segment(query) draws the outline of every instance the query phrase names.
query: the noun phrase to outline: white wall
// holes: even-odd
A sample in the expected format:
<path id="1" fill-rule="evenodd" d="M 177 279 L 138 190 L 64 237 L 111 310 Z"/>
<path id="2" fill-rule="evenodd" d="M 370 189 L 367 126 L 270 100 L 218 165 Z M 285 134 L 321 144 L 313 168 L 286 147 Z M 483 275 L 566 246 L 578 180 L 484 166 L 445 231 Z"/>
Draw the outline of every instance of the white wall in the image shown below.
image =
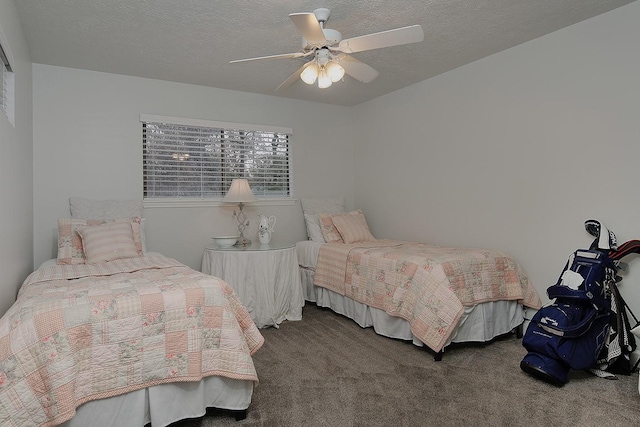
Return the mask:
<path id="1" fill-rule="evenodd" d="M 555 282 L 572 250 L 589 246 L 591 240 L 583 228 L 584 219 L 599 218 L 623 241 L 640 237 L 640 56 L 638 48 L 640 37 L 640 1 L 618 9 L 355 107 L 354 148 L 356 153 L 355 206 L 363 209 L 375 235 L 449 245 L 499 248 L 513 255 L 523 265 L 542 296 L 546 299 L 546 288 Z M 635 258 L 621 291 L 636 313 L 640 313 L 640 262 Z"/>
<path id="2" fill-rule="evenodd" d="M 83 197 L 97 199 L 142 199 L 142 133 L 139 118 L 140 113 L 220 121 L 292 127 L 294 194 L 295 198 L 344 195 L 351 206 L 353 194 L 351 112 L 348 108 L 169 82 L 35 64 L 33 68 L 34 112 L 34 198 L 35 264 L 56 256 L 57 218 L 69 216 L 68 197 Z M 204 246 L 211 243 L 211 235 L 228 235 L 236 230 L 237 223 L 232 217 L 233 207 L 221 206 L 205 208 L 145 208 L 148 248 L 174 258 L 199 270 Z M 274 239 L 297 241 L 307 238 L 299 203 L 289 206 L 247 206 L 245 210 L 253 220 L 246 236 L 257 239 L 257 213 L 274 214 L 278 218 Z"/>
<path id="3" fill-rule="evenodd" d="M 0 314 L 4 313 L 14 301 L 18 289 L 21 283 L 32 270 L 33 264 L 33 221 L 32 158 L 33 149 L 32 138 L 32 78 L 30 56 L 20 25 L 13 1 L 1 0 L 0 5 L 0 41 L 12 61 L 11 65 L 15 74 L 15 127 L 11 125 L 4 114 L 0 113 L 0 298 Z"/>

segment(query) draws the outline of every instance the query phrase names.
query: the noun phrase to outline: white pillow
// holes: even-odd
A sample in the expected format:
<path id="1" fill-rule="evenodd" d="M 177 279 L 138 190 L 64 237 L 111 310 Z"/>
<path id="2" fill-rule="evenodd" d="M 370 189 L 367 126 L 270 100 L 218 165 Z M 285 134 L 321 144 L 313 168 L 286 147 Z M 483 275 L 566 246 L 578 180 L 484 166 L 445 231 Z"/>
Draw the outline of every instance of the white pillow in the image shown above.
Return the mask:
<path id="1" fill-rule="evenodd" d="M 305 222 L 308 236 L 309 240 L 323 243 L 325 242 L 320 225 L 318 214 L 304 214 Z"/>
<path id="2" fill-rule="evenodd" d="M 93 200 L 89 199 L 72 197 L 69 200 L 71 215 L 72 218 L 89 218 L 97 220 L 112 220 L 124 218 L 135 217 L 143 218 L 143 205 L 141 200 Z"/>
<path id="3" fill-rule="evenodd" d="M 301 202 L 303 213 L 309 214 L 328 213 L 339 213 L 345 211 L 344 198 L 302 198 Z"/>

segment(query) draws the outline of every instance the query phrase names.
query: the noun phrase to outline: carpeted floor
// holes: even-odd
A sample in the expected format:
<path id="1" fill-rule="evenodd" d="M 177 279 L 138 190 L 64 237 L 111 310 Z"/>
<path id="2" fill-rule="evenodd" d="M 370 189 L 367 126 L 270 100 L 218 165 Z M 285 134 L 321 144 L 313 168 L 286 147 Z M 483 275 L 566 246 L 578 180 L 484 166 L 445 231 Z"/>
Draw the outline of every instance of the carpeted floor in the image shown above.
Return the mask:
<path id="1" fill-rule="evenodd" d="M 379 336 L 370 328 L 364 330 L 348 319 L 308 302 L 300 322 L 283 322 L 279 328 L 264 329 L 265 344 L 254 356 L 260 383 L 256 390 L 246 420 L 236 422 L 229 414 L 212 412 L 203 418 L 176 423 L 173 427 L 246 426 L 538 426 L 640 426 L 640 402 L 637 373 L 614 380 L 601 379 L 584 372 L 572 371 L 568 385 L 558 388 L 527 376 L 518 366 L 526 352 L 519 339 L 512 335 L 485 345 L 456 346 L 446 351 L 442 362 L 433 362 L 433 353 L 408 343 Z"/>

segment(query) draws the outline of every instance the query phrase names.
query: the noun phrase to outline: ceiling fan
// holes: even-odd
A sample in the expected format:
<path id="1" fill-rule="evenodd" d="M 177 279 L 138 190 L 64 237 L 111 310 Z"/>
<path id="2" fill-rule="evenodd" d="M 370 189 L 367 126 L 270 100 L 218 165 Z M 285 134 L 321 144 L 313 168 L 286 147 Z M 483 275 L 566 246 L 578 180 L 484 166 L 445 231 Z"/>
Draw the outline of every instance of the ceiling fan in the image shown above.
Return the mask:
<path id="1" fill-rule="evenodd" d="M 342 40 L 341 32 L 324 27 L 330 16 L 330 10 L 325 8 L 319 8 L 310 13 L 291 13 L 289 17 L 302 35 L 302 50 L 298 52 L 234 60 L 229 63 L 235 63 L 266 59 L 303 58 L 311 57 L 312 59 L 303 65 L 278 87 L 276 91 L 288 87 L 300 78 L 307 84 L 313 84 L 317 82 L 318 88 L 325 88 L 342 79 L 345 73 L 359 81 L 365 83 L 373 81 L 378 75 L 377 70 L 347 54 L 387 47 L 424 41 L 423 29 L 419 24 Z"/>

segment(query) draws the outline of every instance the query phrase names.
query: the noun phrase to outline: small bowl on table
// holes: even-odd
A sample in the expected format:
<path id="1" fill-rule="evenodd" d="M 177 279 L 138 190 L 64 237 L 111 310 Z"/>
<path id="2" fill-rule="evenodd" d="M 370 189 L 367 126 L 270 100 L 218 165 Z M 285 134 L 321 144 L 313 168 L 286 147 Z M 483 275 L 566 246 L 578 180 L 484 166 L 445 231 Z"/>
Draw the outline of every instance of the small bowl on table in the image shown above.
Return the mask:
<path id="1" fill-rule="evenodd" d="M 240 236 L 220 236 L 218 237 L 213 237 L 214 240 L 217 245 L 221 248 L 230 248 L 235 245 L 239 237 Z"/>

